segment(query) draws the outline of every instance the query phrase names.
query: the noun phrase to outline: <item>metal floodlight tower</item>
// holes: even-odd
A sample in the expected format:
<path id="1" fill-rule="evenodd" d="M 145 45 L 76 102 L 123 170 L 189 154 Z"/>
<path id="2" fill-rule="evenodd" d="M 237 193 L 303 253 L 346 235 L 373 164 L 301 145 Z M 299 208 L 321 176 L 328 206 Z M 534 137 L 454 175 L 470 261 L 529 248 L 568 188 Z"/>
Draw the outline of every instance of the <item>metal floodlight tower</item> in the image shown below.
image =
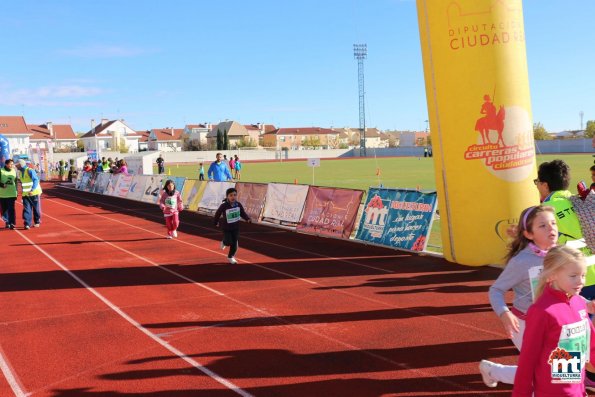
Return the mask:
<path id="1" fill-rule="evenodd" d="M 354 52 L 354 57 L 358 63 L 358 75 L 359 97 L 359 119 L 360 141 L 360 149 L 363 149 L 363 153 L 364 157 L 366 156 L 365 117 L 365 105 L 364 74 L 364 61 L 367 56 L 367 44 L 353 44 Z"/>

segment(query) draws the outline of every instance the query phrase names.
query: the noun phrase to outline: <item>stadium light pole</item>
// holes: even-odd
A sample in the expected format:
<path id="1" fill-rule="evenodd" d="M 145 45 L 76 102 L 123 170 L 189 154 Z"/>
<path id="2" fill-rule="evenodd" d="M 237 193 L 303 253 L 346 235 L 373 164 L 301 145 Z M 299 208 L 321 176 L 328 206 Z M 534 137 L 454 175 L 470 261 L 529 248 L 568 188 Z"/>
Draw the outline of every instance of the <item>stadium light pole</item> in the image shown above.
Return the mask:
<path id="1" fill-rule="evenodd" d="M 354 56 L 358 63 L 358 76 L 359 98 L 359 119 L 360 141 L 360 148 L 363 152 L 363 156 L 366 157 L 365 117 L 365 105 L 364 74 L 364 61 L 367 57 L 367 44 L 353 44 Z"/>

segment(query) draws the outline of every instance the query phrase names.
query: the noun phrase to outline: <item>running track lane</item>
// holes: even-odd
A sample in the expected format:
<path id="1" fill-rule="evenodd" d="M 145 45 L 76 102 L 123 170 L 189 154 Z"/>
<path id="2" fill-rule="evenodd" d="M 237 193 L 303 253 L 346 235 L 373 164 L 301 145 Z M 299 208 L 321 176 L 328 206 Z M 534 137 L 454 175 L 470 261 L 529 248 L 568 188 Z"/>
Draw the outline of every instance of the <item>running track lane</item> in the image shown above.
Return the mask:
<path id="1" fill-rule="evenodd" d="M 57 199 L 44 202 L 46 217 L 42 229 L 28 231 L 28 237 L 147 328 L 153 330 L 181 350 L 203 361 L 206 366 L 255 395 L 429 395 L 480 395 L 487 391 L 476 374 L 476 361 L 483 357 L 498 357 L 513 354 L 510 347 L 495 331 L 499 331 L 485 306 L 485 287 L 491 282 L 482 271 L 440 266 L 435 258 L 424 258 L 430 271 L 420 271 L 421 263 L 407 264 L 392 251 L 343 243 L 343 257 L 379 256 L 378 260 L 352 259 L 341 262 L 326 239 L 324 247 L 313 245 L 317 239 L 285 232 L 285 242 L 276 234 L 264 235 L 267 239 L 297 245 L 303 243 L 320 254 L 300 259 L 294 250 L 281 248 L 274 252 L 258 249 L 248 250 L 243 238 L 239 257 L 253 264 L 248 266 L 221 265 L 223 257 L 217 247 L 216 234 L 203 237 L 209 230 L 181 235 L 181 241 L 165 241 L 161 224 L 139 217 L 114 213 L 105 204 L 92 208 Z M 116 390 L 122 393 L 152 389 L 156 393 L 165 391 L 162 381 L 182 375 L 165 367 L 176 358 L 166 354 L 149 354 L 143 358 L 125 361 L 126 365 L 155 364 L 159 370 L 127 368 L 123 371 L 97 371 L 94 380 L 69 381 L 58 395 L 94 395 L 93 390 Z M 47 291 L 47 286 L 19 282 L 15 292 L 26 295 Z M 28 273 L 46 279 L 64 272 L 42 268 Z M 457 294 L 453 273 L 470 287 Z M 54 291 L 73 289 L 61 281 L 53 283 Z M 92 391 L 69 394 L 66 390 L 93 386 Z M 444 325 L 453 331 L 435 336 Z M 178 387 L 193 390 L 185 379 Z M 243 228 L 249 236 L 252 229 L 262 230 L 251 226 Z M 203 227 L 209 227 L 202 217 L 196 217 Z M 5 282 L 14 281 L 15 274 L 10 273 Z M 354 256 L 344 249 L 354 245 Z M 199 281 L 200 285 L 190 283 L 188 279 Z M 320 259 L 327 254 L 335 259 Z M 82 262 L 84 256 L 94 260 Z"/>

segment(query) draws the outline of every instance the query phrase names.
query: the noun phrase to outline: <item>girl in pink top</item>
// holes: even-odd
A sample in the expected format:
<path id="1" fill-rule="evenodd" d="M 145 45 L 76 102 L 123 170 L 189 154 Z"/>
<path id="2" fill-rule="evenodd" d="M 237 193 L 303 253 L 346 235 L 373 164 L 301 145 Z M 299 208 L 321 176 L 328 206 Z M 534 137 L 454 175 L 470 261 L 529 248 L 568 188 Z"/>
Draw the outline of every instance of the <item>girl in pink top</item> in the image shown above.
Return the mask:
<path id="1" fill-rule="evenodd" d="M 179 225 L 179 212 L 183 210 L 183 204 L 180 193 L 176 191 L 174 182 L 168 179 L 165 183 L 164 188 L 159 201 L 159 205 L 164 214 L 167 231 L 167 238 L 170 239 L 177 236 L 177 229 Z"/>
<path id="2" fill-rule="evenodd" d="M 513 391 L 513 397 L 585 397 L 585 365 L 592 359 L 595 352 L 594 327 L 588 316 L 586 302 L 579 294 L 585 282 L 586 270 L 586 260 L 580 251 L 564 246 L 560 246 L 551 249 L 544 259 L 544 266 L 536 291 L 536 302 L 528 309 L 525 331 Z"/>

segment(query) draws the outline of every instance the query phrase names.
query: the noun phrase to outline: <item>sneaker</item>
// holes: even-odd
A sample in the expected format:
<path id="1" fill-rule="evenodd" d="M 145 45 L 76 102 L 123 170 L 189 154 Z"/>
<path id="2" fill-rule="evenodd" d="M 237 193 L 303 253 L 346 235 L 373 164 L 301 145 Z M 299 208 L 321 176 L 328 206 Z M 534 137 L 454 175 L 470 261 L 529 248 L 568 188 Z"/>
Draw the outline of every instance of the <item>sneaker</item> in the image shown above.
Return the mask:
<path id="1" fill-rule="evenodd" d="M 496 387 L 498 383 L 498 381 L 491 376 L 490 372 L 493 367 L 494 367 L 494 363 L 491 362 L 486 360 L 482 360 L 479 365 L 479 369 L 482 376 L 483 381 L 486 386 L 492 388 Z"/>
<path id="2" fill-rule="evenodd" d="M 39 228 L 40 227 L 40 223 L 36 223 L 35 222 L 34 227 Z"/>
<path id="3" fill-rule="evenodd" d="M 595 381 L 590 380 L 588 377 L 585 377 L 585 388 L 589 391 L 595 392 Z"/>
<path id="4" fill-rule="evenodd" d="M 30 226 L 29 225 L 25 225 L 24 228 L 24 230 L 29 230 L 30 228 Z"/>
<path id="5" fill-rule="evenodd" d="M 179 237 L 178 236 L 177 232 L 175 229 L 172 233 L 172 236 L 175 238 Z"/>
<path id="6" fill-rule="evenodd" d="M 9 225 L 9 229 L 14 230 L 15 229 L 15 225 L 11 224 Z"/>
<path id="7" fill-rule="evenodd" d="M 168 239 L 172 239 L 173 237 L 169 234 L 165 237 Z"/>
<path id="8" fill-rule="evenodd" d="M 226 246 L 225 245 L 223 241 L 221 241 L 220 246 L 222 250 L 224 250 Z"/>
<path id="9" fill-rule="evenodd" d="M 232 258 L 228 258 L 228 259 L 230 263 L 231 264 L 235 264 L 233 265 L 237 264 L 237 262 L 235 258 L 233 256 Z"/>

